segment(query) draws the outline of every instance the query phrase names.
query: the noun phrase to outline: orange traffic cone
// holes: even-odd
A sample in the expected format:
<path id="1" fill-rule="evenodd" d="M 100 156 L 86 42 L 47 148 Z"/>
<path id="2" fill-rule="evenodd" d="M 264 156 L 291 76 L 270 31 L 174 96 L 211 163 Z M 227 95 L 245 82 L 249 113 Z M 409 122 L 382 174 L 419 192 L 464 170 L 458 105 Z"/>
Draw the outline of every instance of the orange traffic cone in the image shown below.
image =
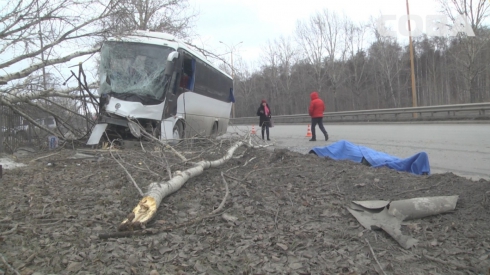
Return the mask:
<path id="1" fill-rule="evenodd" d="M 306 137 L 312 137 L 312 134 L 309 123 L 308 126 Z"/>
<path id="2" fill-rule="evenodd" d="M 252 127 L 251 134 L 256 134 L 256 131 L 253 124 Z"/>

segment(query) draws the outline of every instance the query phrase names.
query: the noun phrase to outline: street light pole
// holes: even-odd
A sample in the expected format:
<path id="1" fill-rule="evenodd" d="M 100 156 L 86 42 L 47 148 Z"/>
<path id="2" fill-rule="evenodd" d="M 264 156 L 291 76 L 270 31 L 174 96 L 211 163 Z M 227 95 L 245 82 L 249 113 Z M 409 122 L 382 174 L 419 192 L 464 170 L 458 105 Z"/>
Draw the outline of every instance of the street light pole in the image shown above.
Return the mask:
<path id="1" fill-rule="evenodd" d="M 407 13 L 408 19 L 409 42 L 410 51 L 411 71 L 411 75 L 412 95 L 412 105 L 413 107 L 417 107 L 417 100 L 416 85 L 415 81 L 414 62 L 414 58 L 413 47 L 411 31 L 410 19 L 409 6 L 408 0 L 406 0 Z M 417 113 L 413 113 L 413 118 L 417 118 Z"/>
<path id="2" fill-rule="evenodd" d="M 234 92 L 234 74 L 233 57 L 233 52 L 235 47 L 244 42 L 242 41 L 232 46 L 231 47 L 224 43 L 225 42 L 219 41 L 219 43 L 221 43 L 225 45 L 230 51 L 231 56 L 230 59 L 231 70 L 232 82 L 232 88 Z M 235 118 L 235 110 L 234 103 L 232 103 L 232 117 Z"/>

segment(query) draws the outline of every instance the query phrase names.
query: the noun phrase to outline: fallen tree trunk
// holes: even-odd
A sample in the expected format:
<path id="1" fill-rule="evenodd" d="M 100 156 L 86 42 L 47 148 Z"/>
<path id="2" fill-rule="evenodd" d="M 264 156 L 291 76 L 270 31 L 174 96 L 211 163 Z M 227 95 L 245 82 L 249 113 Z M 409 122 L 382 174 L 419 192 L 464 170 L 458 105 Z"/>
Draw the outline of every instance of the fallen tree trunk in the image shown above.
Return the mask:
<path id="1" fill-rule="evenodd" d="M 150 184 L 149 189 L 145 196 L 140 201 L 138 204 L 123 222 L 119 225 L 118 229 L 119 231 L 132 230 L 138 228 L 144 228 L 145 224 L 151 220 L 155 215 L 158 208 L 163 198 L 177 191 L 190 179 L 203 173 L 204 169 L 213 167 L 217 167 L 223 164 L 232 157 L 235 150 L 241 146 L 247 144 L 242 141 L 239 141 L 233 145 L 221 159 L 210 161 L 200 161 L 193 167 L 182 172 L 177 171 L 175 176 L 167 182 L 155 182 Z"/>

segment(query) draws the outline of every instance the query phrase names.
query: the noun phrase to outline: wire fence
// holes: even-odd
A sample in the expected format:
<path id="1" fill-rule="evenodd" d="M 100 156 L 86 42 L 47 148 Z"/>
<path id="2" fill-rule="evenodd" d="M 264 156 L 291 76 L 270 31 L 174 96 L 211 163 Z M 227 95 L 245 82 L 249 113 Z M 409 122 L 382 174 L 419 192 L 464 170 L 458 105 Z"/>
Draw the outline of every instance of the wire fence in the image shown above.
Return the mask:
<path id="1" fill-rule="evenodd" d="M 34 126 L 17 113 L 8 107 L 0 104 L 0 153 L 4 153 L 11 154 L 20 148 L 25 147 L 32 147 L 40 149 L 48 147 L 48 139 L 49 133 Z M 39 118 L 38 121 L 42 124 L 49 126 L 50 120 L 54 121 L 54 118 Z"/>

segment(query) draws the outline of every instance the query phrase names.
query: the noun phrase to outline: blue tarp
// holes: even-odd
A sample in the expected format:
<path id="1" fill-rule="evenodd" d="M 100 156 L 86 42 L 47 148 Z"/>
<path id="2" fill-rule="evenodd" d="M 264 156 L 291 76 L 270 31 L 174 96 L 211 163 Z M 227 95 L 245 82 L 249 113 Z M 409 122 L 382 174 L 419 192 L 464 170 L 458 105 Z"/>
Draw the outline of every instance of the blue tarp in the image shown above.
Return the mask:
<path id="1" fill-rule="evenodd" d="M 335 160 L 350 160 L 356 162 L 361 163 L 363 158 L 373 167 L 388 167 L 395 170 L 408 172 L 419 175 L 430 174 L 430 167 L 427 153 L 423 152 L 418 153 L 410 157 L 402 159 L 394 156 L 389 155 L 383 152 L 376 151 L 365 146 L 357 145 L 345 140 L 341 140 L 328 146 L 322 147 L 315 147 L 310 150 L 310 153 L 314 153 L 320 157 L 328 157 Z"/>

